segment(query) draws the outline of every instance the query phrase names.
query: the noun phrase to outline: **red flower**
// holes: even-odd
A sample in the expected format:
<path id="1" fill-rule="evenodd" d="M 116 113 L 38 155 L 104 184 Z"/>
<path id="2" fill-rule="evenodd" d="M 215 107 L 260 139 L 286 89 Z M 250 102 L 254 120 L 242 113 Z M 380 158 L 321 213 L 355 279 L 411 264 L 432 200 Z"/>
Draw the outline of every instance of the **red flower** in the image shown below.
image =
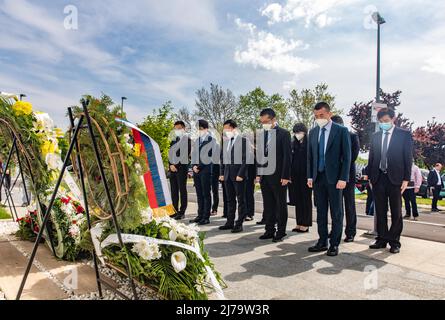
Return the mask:
<path id="1" fill-rule="evenodd" d="M 36 224 L 34 227 L 34 232 L 38 233 L 39 231 L 39 226 Z"/>
<path id="2" fill-rule="evenodd" d="M 74 219 L 72 222 L 73 225 L 76 225 L 77 223 L 76 219 L 75 221 Z"/>
<path id="3" fill-rule="evenodd" d="M 76 210 L 78 214 L 81 214 L 85 212 L 83 211 L 85 211 L 83 207 L 79 205 L 80 206 L 77 206 Z"/>
<path id="4" fill-rule="evenodd" d="M 71 198 L 69 197 L 65 198 L 61 198 L 61 202 L 67 205 L 71 202 Z"/>

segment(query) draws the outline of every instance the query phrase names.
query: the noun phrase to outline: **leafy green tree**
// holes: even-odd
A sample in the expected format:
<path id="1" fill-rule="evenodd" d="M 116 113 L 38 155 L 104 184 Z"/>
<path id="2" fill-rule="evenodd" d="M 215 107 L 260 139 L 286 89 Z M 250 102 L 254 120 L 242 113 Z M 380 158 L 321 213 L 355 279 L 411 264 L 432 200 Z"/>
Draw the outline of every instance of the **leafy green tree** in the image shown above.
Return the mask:
<path id="1" fill-rule="evenodd" d="M 328 85 L 322 82 L 313 89 L 303 89 L 299 91 L 295 89 L 290 92 L 290 97 L 287 102 L 290 109 L 295 117 L 296 122 L 300 122 L 305 124 L 310 129 L 313 125 L 314 120 L 313 115 L 313 109 L 316 103 L 323 101 L 328 103 L 333 109 L 333 114 L 341 115 L 344 111 L 335 108 L 335 96 L 334 96 L 328 92 Z"/>
<path id="2" fill-rule="evenodd" d="M 259 87 L 245 95 L 240 95 L 238 107 L 236 112 L 239 117 L 239 124 L 242 129 L 247 130 L 254 130 L 260 128 L 259 117 L 261 111 L 266 108 L 273 108 L 277 114 L 277 119 L 281 127 L 288 129 L 290 129 L 292 125 L 292 121 L 289 114 L 285 99 L 279 94 L 268 95 Z"/>
<path id="3" fill-rule="evenodd" d="M 147 116 L 143 122 L 137 126 L 146 133 L 159 144 L 160 149 L 164 163 L 167 167 L 168 163 L 168 155 L 171 141 L 170 133 L 173 129 L 175 118 L 173 111 L 172 103 L 168 101 L 158 109 L 154 110 L 152 114 Z"/>

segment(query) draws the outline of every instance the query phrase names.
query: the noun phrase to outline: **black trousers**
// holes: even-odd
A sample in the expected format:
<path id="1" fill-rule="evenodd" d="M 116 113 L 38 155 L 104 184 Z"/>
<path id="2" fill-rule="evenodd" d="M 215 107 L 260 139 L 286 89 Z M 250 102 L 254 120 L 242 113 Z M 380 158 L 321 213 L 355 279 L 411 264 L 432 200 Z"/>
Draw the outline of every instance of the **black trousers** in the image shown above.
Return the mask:
<path id="1" fill-rule="evenodd" d="M 170 172 L 170 181 L 171 193 L 173 205 L 176 211 L 180 215 L 185 215 L 188 203 L 187 183 L 187 179 L 188 175 L 187 168 L 181 168 L 176 172 Z"/>
<path id="2" fill-rule="evenodd" d="M 406 214 L 407 216 L 411 216 L 411 211 L 414 217 L 419 217 L 417 203 L 416 199 L 417 200 L 414 188 L 406 189 L 403 195 L 404 200 L 405 204 Z"/>
<path id="3" fill-rule="evenodd" d="M 255 182 L 256 178 L 255 173 L 255 167 L 251 165 L 249 165 L 248 176 L 246 180 L 246 187 L 245 198 L 247 217 L 251 217 L 253 218 L 255 214 L 255 196 L 254 198 L 255 192 Z"/>
<path id="4" fill-rule="evenodd" d="M 286 230 L 288 217 L 287 192 L 287 187 L 284 187 L 279 184 L 270 184 L 264 181 L 261 185 L 263 199 L 264 211 L 263 216 L 265 220 L 266 224 L 266 233 L 271 234 L 275 234 L 276 231 L 279 237 L 286 234 Z"/>
<path id="5" fill-rule="evenodd" d="M 217 212 L 218 211 L 219 203 L 219 187 L 220 183 L 219 179 L 220 175 L 220 165 L 213 165 L 212 169 L 211 178 L 212 201 L 211 211 L 213 212 Z"/>
<path id="6" fill-rule="evenodd" d="M 369 215 L 373 216 L 375 211 L 375 208 L 374 197 L 372 189 L 368 183 L 368 186 L 366 187 L 367 191 L 366 211 L 366 214 Z"/>
<path id="7" fill-rule="evenodd" d="M 392 246 L 400 247 L 400 237 L 403 230 L 402 203 L 401 185 L 393 185 L 386 174 L 381 173 L 378 182 L 373 187 L 376 211 L 377 223 L 377 241 L 381 242 L 388 243 Z M 387 222 L 388 208 L 391 212 L 391 228 L 388 230 L 388 220 Z M 389 209 L 388 206 L 388 201 L 389 203 Z"/>
<path id="8" fill-rule="evenodd" d="M 344 204 L 346 220 L 346 226 L 345 233 L 347 237 L 355 237 L 357 232 L 357 215 L 356 211 L 355 192 L 355 184 L 352 182 L 348 182 L 346 187 L 343 191 Z"/>
<path id="9" fill-rule="evenodd" d="M 199 173 L 194 175 L 194 182 L 196 190 L 197 195 L 198 209 L 198 216 L 201 220 L 205 220 L 210 219 L 211 201 L 211 172 L 210 168 L 205 168 Z"/>
<path id="10" fill-rule="evenodd" d="M 344 214 L 342 200 L 343 199 L 342 190 L 337 189 L 335 184 L 329 184 L 326 177 L 325 173 L 319 173 L 319 174 L 314 184 L 314 192 L 317 208 L 317 219 L 319 238 L 318 244 L 321 246 L 327 246 L 329 238 L 330 238 L 330 246 L 340 246 L 343 230 L 343 224 Z M 331 211 L 332 229 L 329 237 L 328 224 L 328 212 Z"/>
<path id="11" fill-rule="evenodd" d="M 438 208 L 438 202 L 440 197 L 440 193 L 442 188 L 441 186 L 437 186 L 433 187 L 433 195 L 432 206 L 432 210 L 437 210 Z"/>
<path id="12" fill-rule="evenodd" d="M 235 213 L 238 208 L 238 219 L 236 222 L 236 226 L 242 226 L 244 221 L 246 217 L 245 192 L 246 188 L 246 181 L 239 182 L 235 181 L 229 179 L 229 180 L 224 182 L 226 190 L 226 201 L 228 206 L 227 215 L 227 225 L 235 225 L 235 220 L 236 216 Z"/>

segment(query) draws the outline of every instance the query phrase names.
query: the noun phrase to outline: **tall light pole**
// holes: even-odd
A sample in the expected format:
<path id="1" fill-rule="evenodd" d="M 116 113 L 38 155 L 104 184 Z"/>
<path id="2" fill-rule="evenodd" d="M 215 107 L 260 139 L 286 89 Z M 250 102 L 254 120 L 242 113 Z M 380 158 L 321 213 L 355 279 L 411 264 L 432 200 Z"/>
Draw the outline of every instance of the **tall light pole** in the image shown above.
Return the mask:
<path id="1" fill-rule="evenodd" d="M 377 76 L 376 97 L 376 102 L 379 103 L 381 102 L 380 97 L 380 93 L 381 83 L 380 78 L 381 74 L 380 70 L 381 64 L 381 25 L 385 23 L 386 23 L 385 19 L 381 16 L 379 12 L 375 12 L 372 16 L 374 21 L 377 23 Z"/>
<path id="2" fill-rule="evenodd" d="M 129 99 L 126 98 L 128 97 L 122 97 L 121 100 L 122 101 L 121 104 L 121 112 L 123 118 L 124 112 L 124 101 Z"/>

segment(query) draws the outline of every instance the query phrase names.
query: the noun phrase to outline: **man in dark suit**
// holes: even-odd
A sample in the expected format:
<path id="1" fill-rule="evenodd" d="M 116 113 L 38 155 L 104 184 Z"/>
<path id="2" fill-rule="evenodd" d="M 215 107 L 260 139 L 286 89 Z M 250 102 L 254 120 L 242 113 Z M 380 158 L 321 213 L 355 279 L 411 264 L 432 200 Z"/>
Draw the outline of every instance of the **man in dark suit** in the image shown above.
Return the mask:
<path id="1" fill-rule="evenodd" d="M 369 247 L 372 249 L 381 249 L 386 248 L 388 243 L 391 247 L 390 252 L 395 254 L 400 252 L 400 238 L 403 228 L 402 205 L 402 195 L 407 188 L 411 178 L 411 174 L 413 158 L 413 143 L 412 134 L 408 131 L 395 126 L 395 111 L 389 108 L 384 108 L 379 111 L 377 116 L 381 130 L 372 137 L 369 159 L 368 170 L 368 175 L 371 182 L 375 201 L 377 224 L 377 241 Z M 391 227 L 388 231 L 387 215 L 388 211 L 388 201 L 391 213 Z"/>
<path id="2" fill-rule="evenodd" d="M 432 208 L 432 212 L 440 212 L 437 205 L 440 198 L 440 193 L 442 189 L 444 186 L 441 176 L 442 164 L 438 163 L 434 165 L 434 169 L 430 171 L 428 178 L 428 188 L 432 188 L 433 194 Z"/>
<path id="3" fill-rule="evenodd" d="M 314 189 L 314 193 L 317 206 L 317 218 L 319 239 L 316 245 L 309 248 L 309 252 L 322 252 L 327 251 L 328 256 L 338 256 L 343 229 L 343 220 L 344 216 L 342 200 L 342 194 L 349 180 L 351 161 L 351 148 L 350 135 L 348 129 L 335 123 L 331 119 L 332 115 L 330 106 L 325 102 L 320 102 L 314 107 L 314 111 L 317 127 L 310 131 L 308 141 L 308 186 Z M 332 222 L 332 230 L 330 236 L 330 246 L 328 249 L 328 240 L 329 236 L 328 227 L 328 213 L 330 207 Z"/>
<path id="4" fill-rule="evenodd" d="M 185 216 L 188 203 L 187 185 L 188 171 L 190 162 L 191 148 L 191 139 L 187 136 L 185 123 L 182 121 L 177 121 L 174 125 L 174 130 L 175 136 L 171 144 L 169 159 L 169 171 L 172 200 L 176 213 L 173 217 L 177 220 L 182 220 Z M 179 198 L 180 200 L 180 208 L 179 205 Z"/>
<path id="5" fill-rule="evenodd" d="M 260 180 L 263 199 L 264 211 L 264 216 L 266 224 L 266 231 L 264 235 L 259 238 L 262 240 L 271 239 L 275 242 L 281 242 L 286 236 L 286 230 L 288 217 L 287 194 L 287 187 L 290 182 L 291 176 L 291 160 L 292 155 L 291 138 L 289 131 L 279 127 L 276 118 L 276 112 L 272 109 L 264 109 L 259 116 L 264 129 L 259 135 L 257 141 L 257 145 L 261 153 L 257 155 L 259 180 Z"/>
<path id="6" fill-rule="evenodd" d="M 206 225 L 210 223 L 211 199 L 211 182 L 212 166 L 214 162 L 214 151 L 216 147 L 216 141 L 209 132 L 209 125 L 207 121 L 203 120 L 199 120 L 198 124 L 199 126 L 199 138 L 195 141 L 192 158 L 193 177 L 197 195 L 198 209 L 198 215 L 196 219 L 189 221 L 201 225 Z"/>
<path id="7" fill-rule="evenodd" d="M 344 204 L 346 220 L 346 226 L 345 231 L 346 237 L 344 241 L 348 243 L 353 242 L 357 232 L 357 218 L 355 197 L 356 181 L 356 161 L 359 155 L 360 151 L 360 143 L 358 135 L 350 131 L 351 149 L 351 165 L 349 177 L 349 180 L 346 187 L 343 192 Z M 332 117 L 333 122 L 344 126 L 344 122 L 341 116 L 337 115 Z"/>
<path id="8" fill-rule="evenodd" d="M 219 228 L 221 230 L 232 230 L 232 233 L 238 233 L 243 231 L 243 224 L 247 213 L 245 199 L 247 171 L 246 153 L 247 151 L 247 140 L 239 134 L 237 129 L 238 125 L 233 120 L 229 120 L 224 123 L 224 130 L 225 142 L 222 148 L 222 159 L 220 179 L 224 184 L 226 189 L 226 198 L 228 210 L 227 213 L 227 223 Z M 238 206 L 238 219 L 235 223 L 235 213 Z"/>

